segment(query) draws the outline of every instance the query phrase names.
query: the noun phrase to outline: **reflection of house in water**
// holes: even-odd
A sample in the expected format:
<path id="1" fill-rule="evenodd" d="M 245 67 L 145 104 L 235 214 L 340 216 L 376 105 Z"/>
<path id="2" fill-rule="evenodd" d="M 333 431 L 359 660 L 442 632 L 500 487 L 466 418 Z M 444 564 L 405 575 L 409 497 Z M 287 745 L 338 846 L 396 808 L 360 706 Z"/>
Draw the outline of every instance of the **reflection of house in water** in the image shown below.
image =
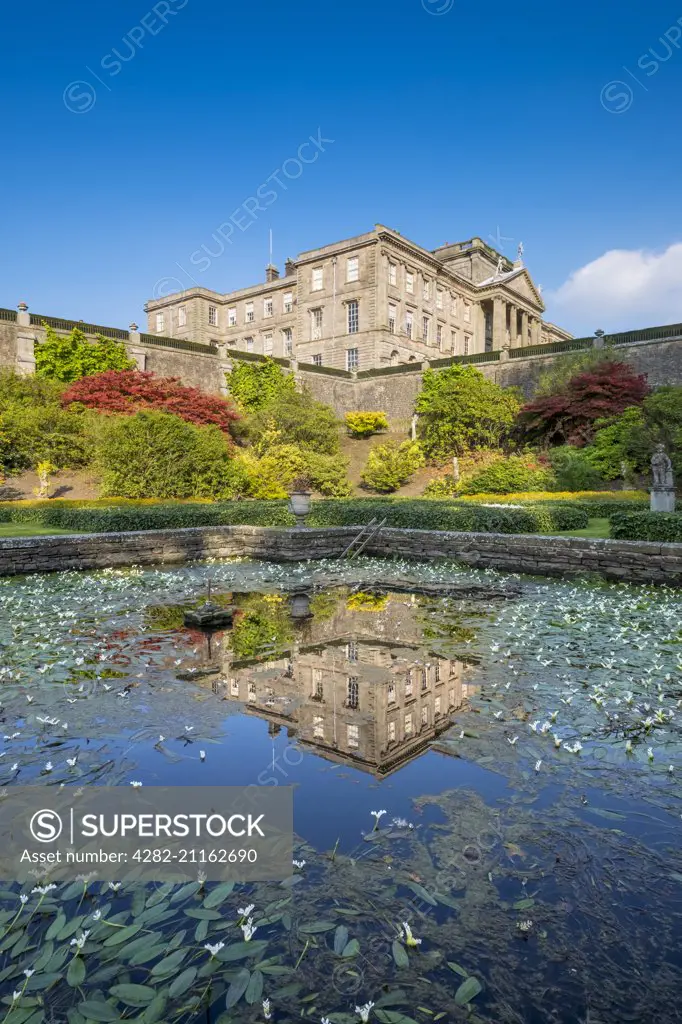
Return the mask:
<path id="1" fill-rule="evenodd" d="M 226 699 L 242 702 L 248 711 L 268 720 L 273 728 L 284 724 L 290 734 L 323 756 L 383 776 L 421 753 L 427 745 L 450 725 L 450 715 L 465 704 L 473 685 L 465 681 L 466 664 L 429 653 L 415 640 L 422 637 L 408 599 L 393 597 L 383 612 L 350 614 L 345 607 L 325 623 L 308 622 L 290 649 L 269 662 L 231 661 L 231 654 L 223 650 L 223 671 L 205 679 L 216 693 Z M 401 637 L 392 641 L 385 638 L 387 634 Z"/>

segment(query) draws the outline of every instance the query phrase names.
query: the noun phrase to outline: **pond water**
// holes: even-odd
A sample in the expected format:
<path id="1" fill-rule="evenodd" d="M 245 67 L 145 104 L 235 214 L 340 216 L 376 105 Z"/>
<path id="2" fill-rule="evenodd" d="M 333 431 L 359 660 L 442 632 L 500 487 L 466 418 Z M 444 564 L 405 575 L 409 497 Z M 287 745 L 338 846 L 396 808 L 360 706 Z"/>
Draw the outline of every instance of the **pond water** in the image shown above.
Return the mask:
<path id="1" fill-rule="evenodd" d="M 5 1024 L 100 1021 L 360 1021 L 401 1024 L 467 1020 L 494 1023 L 682 1021 L 678 997 L 682 964 L 682 756 L 682 594 L 671 590 L 590 582 L 547 581 L 465 570 L 445 562 L 422 564 L 362 560 L 286 565 L 235 561 L 162 569 L 67 573 L 0 580 L 1 785 L 199 785 L 294 786 L 295 864 L 285 882 L 114 886 L 89 878 L 47 889 L 47 877 L 23 886 L 7 882 L 0 892 L 0 996 Z M 215 601 L 237 608 L 231 628 L 211 634 L 183 627 L 184 613 L 203 599 L 209 579 Z M 244 942 L 245 907 L 257 932 Z"/>

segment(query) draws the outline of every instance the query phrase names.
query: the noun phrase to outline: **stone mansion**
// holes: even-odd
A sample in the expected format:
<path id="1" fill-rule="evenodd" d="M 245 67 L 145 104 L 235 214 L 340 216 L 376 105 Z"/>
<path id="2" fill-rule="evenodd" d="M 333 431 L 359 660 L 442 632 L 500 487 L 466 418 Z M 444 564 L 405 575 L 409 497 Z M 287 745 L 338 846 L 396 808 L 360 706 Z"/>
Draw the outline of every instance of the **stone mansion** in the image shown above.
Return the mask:
<path id="1" fill-rule="evenodd" d="M 381 224 L 368 233 L 308 251 L 286 261 L 284 276 L 271 264 L 266 269 L 266 282 L 224 294 L 197 287 L 146 303 L 149 334 L 217 345 L 225 349 L 296 359 L 300 362 L 351 371 L 377 368 L 450 356 L 537 345 L 570 339 L 570 333 L 542 320 L 543 300 L 521 259 L 511 262 L 477 237 L 428 251 Z"/>

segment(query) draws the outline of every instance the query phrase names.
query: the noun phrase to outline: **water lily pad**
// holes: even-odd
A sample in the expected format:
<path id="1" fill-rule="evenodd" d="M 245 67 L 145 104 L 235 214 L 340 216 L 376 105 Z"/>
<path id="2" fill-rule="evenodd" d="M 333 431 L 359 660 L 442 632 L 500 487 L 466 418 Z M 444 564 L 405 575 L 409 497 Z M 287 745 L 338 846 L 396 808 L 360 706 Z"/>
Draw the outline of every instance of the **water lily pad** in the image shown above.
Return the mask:
<path id="1" fill-rule="evenodd" d="M 462 1006 L 470 1002 L 482 991 L 482 986 L 476 977 L 470 975 L 459 987 L 455 994 L 455 1004 Z"/>
<path id="2" fill-rule="evenodd" d="M 251 973 L 245 968 L 239 971 L 229 987 L 226 995 L 225 1006 L 227 1010 L 236 1005 L 248 989 L 251 979 Z"/>

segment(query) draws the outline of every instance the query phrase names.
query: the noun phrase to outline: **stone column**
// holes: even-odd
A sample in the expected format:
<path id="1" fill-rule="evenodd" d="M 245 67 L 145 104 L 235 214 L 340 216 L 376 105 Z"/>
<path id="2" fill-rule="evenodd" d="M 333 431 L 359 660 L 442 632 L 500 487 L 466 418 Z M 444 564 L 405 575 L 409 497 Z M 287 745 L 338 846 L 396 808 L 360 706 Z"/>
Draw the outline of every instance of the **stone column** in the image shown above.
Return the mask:
<path id="1" fill-rule="evenodd" d="M 503 301 L 500 297 L 493 298 L 493 350 L 500 350 L 504 344 L 505 338 L 505 305 Z"/>
<path id="2" fill-rule="evenodd" d="M 528 346 L 529 342 L 529 316 L 526 310 L 522 310 L 521 313 L 522 322 L 521 327 L 521 345 L 524 347 Z"/>
<path id="3" fill-rule="evenodd" d="M 35 331 L 31 331 L 30 316 L 26 302 L 19 302 L 16 324 L 16 372 L 21 375 L 28 375 L 35 372 L 36 363 L 34 351 Z"/>
<path id="4" fill-rule="evenodd" d="M 513 303 L 509 305 L 510 315 L 510 347 L 516 347 L 518 342 L 518 313 L 516 305 Z"/>
<path id="5" fill-rule="evenodd" d="M 472 307 L 472 320 L 471 324 L 464 324 L 463 333 L 472 337 L 472 343 L 470 346 L 470 354 L 484 351 L 485 347 L 485 331 L 486 321 L 485 312 L 481 303 Z M 462 347 L 462 353 L 465 348 Z"/>

